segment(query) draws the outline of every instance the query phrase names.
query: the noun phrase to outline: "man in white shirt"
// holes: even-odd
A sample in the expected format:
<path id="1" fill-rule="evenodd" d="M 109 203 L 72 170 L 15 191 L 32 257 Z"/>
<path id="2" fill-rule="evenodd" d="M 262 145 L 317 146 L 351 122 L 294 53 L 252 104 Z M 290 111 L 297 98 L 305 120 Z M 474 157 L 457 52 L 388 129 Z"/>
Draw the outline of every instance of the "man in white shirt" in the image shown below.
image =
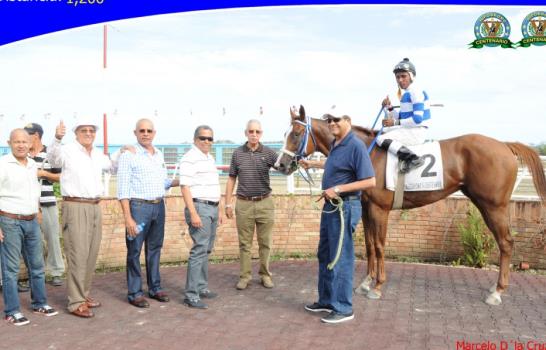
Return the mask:
<path id="1" fill-rule="evenodd" d="M 102 213 L 99 205 L 100 197 L 103 193 L 102 172 L 112 168 L 112 164 L 109 158 L 98 149 L 93 146 L 98 126 L 93 120 L 80 120 L 73 129 L 76 137 L 76 142 L 62 146 L 61 141 L 66 133 L 66 128 L 62 120 L 57 127 L 54 140 L 47 150 L 47 156 L 51 166 L 62 169 L 60 181 L 63 199 L 62 210 L 62 218 L 65 255 L 67 259 L 67 266 L 68 310 L 73 314 L 80 317 L 89 318 L 95 315 L 89 308 L 100 307 L 100 303 L 89 296 L 90 288 L 102 237 Z"/>
<path id="2" fill-rule="evenodd" d="M 30 137 L 24 129 L 15 129 L 10 134 L 9 143 L 12 153 L 0 158 L 0 257 L 2 261 L 3 295 L 6 321 L 17 326 L 28 324 L 29 320 L 21 313 L 17 287 L 21 251 L 23 253 L 29 274 L 33 312 L 47 316 L 53 316 L 58 313 L 47 304 L 46 298 L 44 264 L 41 233 L 37 218 L 39 209 L 40 188 L 37 178 L 37 170 L 36 163 L 27 157 L 30 146 Z"/>
<path id="3" fill-rule="evenodd" d="M 213 141 L 213 131 L 209 126 L 201 125 L 194 131 L 194 145 L 182 158 L 180 162 L 180 184 L 185 204 L 185 218 L 188 225 L 190 235 L 194 243 L 191 249 L 188 264 L 184 304 L 193 308 L 204 309 L 209 308 L 200 298 L 213 298 L 218 295 L 208 289 L 208 256 L 213 249 L 217 225 L 223 221 L 221 215 L 219 218 L 219 206 L 221 196 L 218 171 L 216 167 L 214 158 L 210 153 Z"/>

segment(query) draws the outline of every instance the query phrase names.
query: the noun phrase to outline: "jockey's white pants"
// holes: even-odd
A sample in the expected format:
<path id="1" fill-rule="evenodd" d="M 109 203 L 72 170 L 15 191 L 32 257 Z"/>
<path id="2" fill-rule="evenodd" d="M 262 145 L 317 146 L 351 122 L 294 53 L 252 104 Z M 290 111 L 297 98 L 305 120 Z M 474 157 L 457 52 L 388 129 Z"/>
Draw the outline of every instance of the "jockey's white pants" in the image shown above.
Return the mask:
<path id="1" fill-rule="evenodd" d="M 385 127 L 382 134 L 377 138 L 377 143 L 380 147 L 385 140 L 393 140 L 389 147 L 388 151 L 396 155 L 399 149 L 403 146 L 408 146 L 420 144 L 424 143 L 426 139 L 426 133 L 428 128 L 424 126 L 408 127 L 395 126 L 391 127 Z"/>

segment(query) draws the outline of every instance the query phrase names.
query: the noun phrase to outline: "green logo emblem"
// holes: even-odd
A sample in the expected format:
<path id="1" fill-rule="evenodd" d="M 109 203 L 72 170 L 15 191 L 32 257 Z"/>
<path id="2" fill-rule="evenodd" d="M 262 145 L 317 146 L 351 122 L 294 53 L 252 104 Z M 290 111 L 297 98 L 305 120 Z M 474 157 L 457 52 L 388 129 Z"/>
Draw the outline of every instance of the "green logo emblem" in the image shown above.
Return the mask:
<path id="1" fill-rule="evenodd" d="M 541 46 L 546 45 L 546 38 L 545 34 L 546 26 L 546 12 L 542 11 L 535 11 L 526 16 L 522 23 L 522 33 L 524 38 L 517 43 L 521 47 L 528 47 L 532 45 Z"/>
<path id="2" fill-rule="evenodd" d="M 469 48 L 483 48 L 484 46 L 491 47 L 501 46 L 503 48 L 514 48 L 514 44 L 508 38 L 510 34 L 511 27 L 507 19 L 502 14 L 495 12 L 489 12 L 480 16 L 475 23 L 474 28 L 474 32 L 476 39 L 471 43 Z"/>

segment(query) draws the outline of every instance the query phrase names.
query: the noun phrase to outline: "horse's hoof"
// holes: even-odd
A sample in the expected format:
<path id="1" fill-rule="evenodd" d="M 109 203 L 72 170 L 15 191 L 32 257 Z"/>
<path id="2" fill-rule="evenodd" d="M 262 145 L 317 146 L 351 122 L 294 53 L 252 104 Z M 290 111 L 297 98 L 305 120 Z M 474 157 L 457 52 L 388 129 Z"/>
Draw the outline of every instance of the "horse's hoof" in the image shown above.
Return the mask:
<path id="1" fill-rule="evenodd" d="M 485 301 L 488 305 L 496 306 L 501 304 L 502 302 L 501 297 L 499 292 L 495 291 L 488 296 Z"/>
<path id="2" fill-rule="evenodd" d="M 354 293 L 358 295 L 367 295 L 370 289 L 370 287 L 363 284 L 362 284 L 355 288 Z"/>
<path id="3" fill-rule="evenodd" d="M 492 293 L 496 292 L 497 290 L 497 284 L 495 283 L 490 289 L 489 287 L 489 292 Z"/>
<path id="4" fill-rule="evenodd" d="M 366 295 L 368 299 L 377 300 L 381 298 L 382 294 L 381 292 L 374 289 L 370 290 Z"/>
<path id="5" fill-rule="evenodd" d="M 355 294 L 363 295 L 367 295 L 371 288 L 370 287 L 373 281 L 372 276 L 371 278 L 368 274 L 362 282 L 355 290 Z"/>

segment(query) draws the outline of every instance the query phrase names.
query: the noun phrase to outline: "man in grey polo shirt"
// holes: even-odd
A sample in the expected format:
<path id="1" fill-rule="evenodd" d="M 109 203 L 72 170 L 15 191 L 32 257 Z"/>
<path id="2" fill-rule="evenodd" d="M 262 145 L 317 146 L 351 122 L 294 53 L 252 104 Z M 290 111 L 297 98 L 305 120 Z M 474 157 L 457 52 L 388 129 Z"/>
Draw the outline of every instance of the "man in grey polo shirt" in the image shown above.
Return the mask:
<path id="1" fill-rule="evenodd" d="M 185 204 L 185 217 L 193 243 L 188 262 L 184 304 L 192 308 L 205 309 L 209 307 L 200 300 L 203 298 L 213 299 L 218 295 L 208 289 L 208 256 L 213 249 L 217 225 L 222 223 L 222 218 L 219 214 L 220 194 L 219 176 L 214 159 L 210 152 L 213 141 L 213 131 L 209 126 L 201 125 L 194 131 L 194 145 L 182 158 L 180 162 L 180 185 Z"/>
<path id="2" fill-rule="evenodd" d="M 245 289 L 252 278 L 251 251 L 254 232 L 256 229 L 259 252 L 260 266 L 259 273 L 262 285 L 267 288 L 273 288 L 274 286 L 269 268 L 270 251 L 272 243 L 272 230 L 274 223 L 274 202 L 270 195 L 272 191 L 270 184 L 269 169 L 274 166 L 277 156 L 276 152 L 270 148 L 260 143 L 262 132 L 261 123 L 257 120 L 250 120 L 247 124 L 245 131 L 247 142 L 242 146 L 236 149 L 233 154 L 230 166 L 229 177 L 226 187 L 225 199 L 226 203 L 226 217 L 233 218 L 232 201 L 233 190 L 238 177 L 239 181 L 236 194 L 237 197 L 236 218 L 240 251 L 240 279 L 235 288 L 241 290 Z"/>

